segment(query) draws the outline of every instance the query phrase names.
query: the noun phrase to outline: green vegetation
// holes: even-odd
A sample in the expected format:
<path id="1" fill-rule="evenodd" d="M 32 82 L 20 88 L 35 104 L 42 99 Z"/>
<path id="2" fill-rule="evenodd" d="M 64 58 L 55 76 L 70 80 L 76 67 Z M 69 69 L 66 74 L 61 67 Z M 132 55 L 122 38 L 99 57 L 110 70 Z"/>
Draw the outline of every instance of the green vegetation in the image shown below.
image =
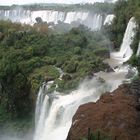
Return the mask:
<path id="1" fill-rule="evenodd" d="M 16 124 L 15 120 L 24 120 L 26 122 L 31 120 L 26 118 L 31 118 L 34 110 L 35 98 L 39 88 L 41 84 L 45 81 L 54 80 L 55 82 L 49 91 L 50 93 L 55 89 L 55 85 L 58 84 L 58 88 L 56 90 L 67 93 L 70 90 L 77 87 L 79 82 L 88 75 L 106 68 L 106 64 L 103 63 L 102 60 L 108 57 L 108 44 L 105 37 L 101 33 L 97 32 L 94 33 L 87 29 L 83 25 L 77 28 L 73 28 L 70 32 L 63 34 L 58 34 L 48 30 L 46 22 L 42 27 L 42 23 L 36 24 L 32 27 L 26 25 L 22 25 L 15 23 L 14 24 L 9 21 L 0 21 L 0 115 L 0 127 L 8 126 L 4 124 L 11 121 Z M 61 81 L 58 79 L 59 75 L 59 71 L 55 68 L 57 67 L 61 68 L 65 73 Z M 103 46 L 104 43 L 106 47 Z M 28 122 L 27 124 L 32 124 Z"/>
<path id="2" fill-rule="evenodd" d="M 140 2 L 139 0 L 119 0 L 116 4 L 114 9 L 114 13 L 116 17 L 114 20 L 113 24 L 109 27 L 108 28 L 109 32 L 109 36 L 114 45 L 114 47 L 119 48 L 119 46 L 120 46 L 123 39 L 124 33 L 127 26 L 128 22 L 129 21 L 131 17 L 135 17 L 136 20 L 138 25 L 140 25 Z M 139 36 L 140 32 L 140 28 L 139 28 L 140 26 L 139 26 L 137 30 L 137 37 L 138 41 L 136 41 L 136 39 L 134 44 L 139 41 L 140 37 Z"/>
<path id="3" fill-rule="evenodd" d="M 136 56 L 137 51 L 139 42 L 140 40 L 140 1 L 138 0 L 119 0 L 115 5 L 114 9 L 114 13 L 116 17 L 115 18 L 112 25 L 109 26 L 105 28 L 108 32 L 109 33 L 108 35 L 112 42 L 114 46 L 114 48 L 118 49 L 120 46 L 123 39 L 124 33 L 126 29 L 128 23 L 131 17 L 135 17 L 135 18 L 137 25 L 138 25 L 136 31 L 135 29 L 136 34 L 134 38 L 132 45 L 131 43 L 131 48 L 132 48 L 134 53 L 129 62 L 133 67 L 137 67 L 140 74 L 140 66 L 139 57 Z"/>

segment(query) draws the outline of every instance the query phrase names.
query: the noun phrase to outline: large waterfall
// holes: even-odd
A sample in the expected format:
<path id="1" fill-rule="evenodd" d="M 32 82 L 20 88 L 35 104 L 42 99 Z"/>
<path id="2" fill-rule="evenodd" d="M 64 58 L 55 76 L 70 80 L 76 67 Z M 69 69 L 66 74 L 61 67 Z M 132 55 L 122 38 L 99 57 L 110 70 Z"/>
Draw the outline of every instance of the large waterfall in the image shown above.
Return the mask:
<path id="1" fill-rule="evenodd" d="M 65 140 L 66 138 L 72 122 L 72 118 L 79 106 L 80 105 L 89 102 L 95 102 L 100 98 L 101 94 L 107 92 L 105 91 L 110 91 L 115 89 L 118 85 L 122 83 L 122 82 L 125 78 L 127 71 L 122 71 L 115 74 L 114 73 L 114 79 L 112 79 L 112 77 L 108 78 L 105 83 L 98 80 L 98 78 L 94 78 L 91 80 L 86 80 L 81 84 L 77 90 L 73 91 L 68 95 L 65 95 L 62 93 L 55 92 L 51 95 L 47 95 L 47 88 L 45 88 L 49 85 L 47 83 L 45 87 L 44 84 L 40 89 L 37 101 L 37 106 L 37 110 L 39 110 L 36 115 L 38 119 L 36 122 L 36 130 L 34 140 L 55 140 L 57 136 L 57 140 Z M 117 79 L 117 78 L 119 75 L 124 75 Z M 45 96 L 43 101 L 41 96 Z M 38 103 L 42 100 L 40 106 Z M 111 84 L 113 82 L 116 84 Z M 39 119 L 37 116 L 39 115 Z"/>
<path id="2" fill-rule="evenodd" d="M 102 26 L 104 22 L 104 20 L 107 21 L 108 21 L 109 18 L 111 21 L 111 16 L 106 17 L 108 18 L 107 20 L 104 18 L 108 15 L 104 14 L 104 16 L 101 14 L 94 13 L 90 11 L 71 11 L 67 12 L 63 11 L 47 10 L 34 11 L 22 9 L 23 8 L 17 8 L 19 9 L 11 10 L 0 10 L 0 19 L 8 20 L 8 19 L 14 22 L 17 22 L 29 24 L 33 25 L 37 21 L 35 20 L 37 17 L 41 17 L 41 18 L 44 22 L 58 24 L 59 21 L 70 24 L 73 22 L 77 22 L 78 24 L 82 24 L 93 30 L 99 30 Z"/>
<path id="3" fill-rule="evenodd" d="M 55 92 L 51 94 L 47 94 L 47 90 L 50 85 L 53 82 L 45 83 L 47 84 L 44 83 L 40 89 L 37 100 L 36 111 L 36 129 L 35 133 L 34 140 L 57 140 L 65 140 L 66 138 L 71 125 L 72 125 L 72 118 L 79 106 L 82 104 L 90 102 L 96 102 L 104 92 L 108 91 L 112 91 L 116 89 L 116 88 L 125 81 L 130 79 L 126 79 L 126 75 L 127 75 L 129 70 L 129 66 L 122 66 L 113 70 L 115 70 L 115 72 L 108 72 L 110 73 L 102 72 L 96 73 L 94 77 L 92 79 L 88 80 L 87 79 L 82 82 L 77 89 L 77 90 L 72 91 L 70 94 L 66 95 L 63 93 L 59 93 L 55 91 Z M 130 47 L 132 40 L 132 36 L 133 38 L 135 34 L 133 30 L 135 29 L 136 25 L 134 19 L 135 18 L 131 18 L 128 24 L 121 47 L 120 52 L 119 52 L 121 55 L 120 59 L 117 59 L 116 65 L 123 61 L 124 61 L 124 54 L 127 59 L 132 55 L 132 51 Z M 114 59 L 112 54 L 112 58 L 110 60 Z M 100 80 L 100 79 L 104 79 L 105 80 Z"/>
<path id="4" fill-rule="evenodd" d="M 120 51 L 118 52 L 111 53 L 111 57 L 117 59 L 119 59 L 121 63 L 126 62 L 124 61 L 130 60 L 128 59 L 132 56 L 133 52 L 131 48 L 131 45 L 133 41 L 135 34 L 135 30 L 137 26 L 136 22 L 135 21 L 134 17 L 132 17 L 129 22 L 125 32 L 122 44 L 120 48 Z"/>

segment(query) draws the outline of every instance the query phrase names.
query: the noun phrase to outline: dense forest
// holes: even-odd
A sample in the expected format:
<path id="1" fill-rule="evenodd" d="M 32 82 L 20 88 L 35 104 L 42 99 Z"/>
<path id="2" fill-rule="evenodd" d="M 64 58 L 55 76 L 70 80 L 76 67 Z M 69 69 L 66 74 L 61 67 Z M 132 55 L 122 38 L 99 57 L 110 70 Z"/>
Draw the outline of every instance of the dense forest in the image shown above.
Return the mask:
<path id="1" fill-rule="evenodd" d="M 108 67 L 108 66 L 102 62 L 105 58 L 109 57 L 109 53 L 108 48 L 109 44 L 106 38 L 101 33 L 97 32 L 93 32 L 88 29 L 82 25 L 77 28 L 73 28 L 70 32 L 63 34 L 58 34 L 55 32 L 48 30 L 47 25 L 37 25 L 37 24 L 33 27 L 26 25 L 21 25 L 17 23 L 12 23 L 9 21 L 0 21 L 0 86 L 0 127 L 4 127 L 6 122 L 11 120 L 13 121 L 17 119 L 25 120 L 28 118 L 32 118 L 31 115 L 33 114 L 36 95 L 42 82 L 51 80 L 55 80 L 55 82 L 52 86 L 49 91 L 52 91 L 57 87 L 54 85 L 58 84 L 57 91 L 68 93 L 69 90 L 75 89 L 80 81 L 87 76 L 89 76 L 98 71 L 103 70 Z M 58 79 L 59 75 L 59 71 L 55 67 L 61 68 L 65 73 L 62 79 L 62 81 Z"/>

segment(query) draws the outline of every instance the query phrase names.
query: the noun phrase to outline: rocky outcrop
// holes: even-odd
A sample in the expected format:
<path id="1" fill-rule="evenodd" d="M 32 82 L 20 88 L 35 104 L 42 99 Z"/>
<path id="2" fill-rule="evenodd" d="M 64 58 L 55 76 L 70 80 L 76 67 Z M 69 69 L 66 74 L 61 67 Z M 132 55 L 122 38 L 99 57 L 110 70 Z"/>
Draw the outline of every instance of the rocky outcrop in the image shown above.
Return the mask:
<path id="1" fill-rule="evenodd" d="M 89 128 L 94 132 L 98 130 L 107 134 L 111 136 L 113 140 L 116 138 L 118 140 L 140 140 L 140 118 L 139 113 L 140 113 L 136 108 L 138 104 L 136 97 L 129 89 L 129 85 L 123 85 L 118 88 L 118 89 L 111 93 L 107 93 L 102 96 L 100 100 L 99 100 L 95 103 L 90 103 L 80 106 L 78 110 L 73 118 L 73 122 L 70 130 L 68 136 L 67 140 L 79 140 L 84 137 L 87 137 L 88 129 Z"/>

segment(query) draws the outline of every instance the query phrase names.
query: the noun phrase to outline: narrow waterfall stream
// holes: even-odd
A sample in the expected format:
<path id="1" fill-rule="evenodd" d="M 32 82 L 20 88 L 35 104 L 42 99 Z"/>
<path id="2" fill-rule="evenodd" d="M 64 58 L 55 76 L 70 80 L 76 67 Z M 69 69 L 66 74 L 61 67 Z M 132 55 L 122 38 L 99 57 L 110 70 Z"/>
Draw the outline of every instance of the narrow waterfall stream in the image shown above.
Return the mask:
<path id="1" fill-rule="evenodd" d="M 90 102 L 95 102 L 99 99 L 101 95 L 107 91 L 112 91 L 114 90 L 121 84 L 126 80 L 127 80 L 126 75 L 128 74 L 129 68 L 128 66 L 123 66 L 122 63 L 129 59 L 133 53 L 130 47 L 131 44 L 133 40 L 134 34 L 135 36 L 134 29 L 136 28 L 136 24 L 134 20 L 134 18 L 131 18 L 128 24 L 121 47 L 120 52 L 115 53 L 111 53 L 111 57 L 108 61 L 108 62 L 114 70 L 114 72 L 108 72 L 110 73 L 102 72 L 96 73 L 96 76 L 94 77 L 90 80 L 84 80 L 74 92 L 73 90 L 70 94 L 66 95 L 63 93 L 59 93 L 55 91 L 55 92 L 50 95 L 47 94 L 47 90 L 49 87 L 53 82 L 44 83 L 41 87 L 39 92 L 38 95 L 36 105 L 36 129 L 34 137 L 34 140 L 65 140 L 72 123 L 72 118 L 79 106 L 82 104 Z M 101 78 L 105 80 L 105 82 L 104 82 L 98 79 Z M 120 66 L 116 68 L 114 68 L 116 66 Z"/>
<path id="2" fill-rule="evenodd" d="M 140 41 L 138 47 L 137 51 L 136 56 L 139 56 L 140 54 Z"/>
<path id="3" fill-rule="evenodd" d="M 116 65 L 121 65 L 128 60 L 130 60 L 128 59 L 132 56 L 133 52 L 131 48 L 131 45 L 135 35 L 135 30 L 137 26 L 136 22 L 135 21 L 134 17 L 132 17 L 129 22 L 126 29 L 123 40 L 122 44 L 120 48 L 120 51 L 118 52 L 112 52 L 111 55 L 110 53 L 111 57 L 109 64 L 114 67 Z"/>

